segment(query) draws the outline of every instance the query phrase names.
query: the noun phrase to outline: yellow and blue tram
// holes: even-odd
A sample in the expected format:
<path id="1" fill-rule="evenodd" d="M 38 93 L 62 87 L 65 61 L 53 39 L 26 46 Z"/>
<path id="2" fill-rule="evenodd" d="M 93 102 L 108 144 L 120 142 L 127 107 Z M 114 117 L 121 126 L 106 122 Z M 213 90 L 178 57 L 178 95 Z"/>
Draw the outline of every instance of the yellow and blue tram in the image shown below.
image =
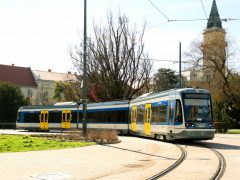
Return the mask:
<path id="1" fill-rule="evenodd" d="M 131 113 L 130 130 L 131 133 L 142 136 L 149 136 L 164 140 L 187 139 L 212 139 L 215 133 L 211 101 L 211 95 L 207 90 L 201 89 L 188 88 L 186 89 L 179 89 L 167 91 L 159 93 L 148 94 L 148 95 L 131 100 L 129 109 Z"/>
<path id="2" fill-rule="evenodd" d="M 82 105 L 78 107 L 77 103 L 69 103 L 67 104 L 59 104 L 51 106 L 24 106 L 19 108 L 18 112 L 17 125 L 16 123 L 18 129 L 35 130 L 64 130 L 82 128 Z M 97 129 L 95 128 L 104 129 L 115 129 L 122 132 L 126 133 L 128 126 L 128 122 L 129 106 L 128 101 L 115 101 L 111 102 L 95 103 L 88 104 L 87 109 L 87 121 L 89 129 Z"/>
<path id="3" fill-rule="evenodd" d="M 183 89 L 177 89 L 156 93 L 152 93 L 138 97 L 129 101 L 117 101 L 97 103 L 89 103 L 87 106 L 87 127 L 90 129 L 113 129 L 123 133 L 128 133 L 140 136 L 154 137 L 160 139 L 166 140 L 185 139 L 193 139 L 200 140 L 213 138 L 215 133 L 210 93 L 204 89 L 187 88 Z M 17 128 L 21 129 L 34 130 L 71 129 L 82 128 L 82 106 L 78 107 L 76 103 L 75 104 L 48 106 L 27 106 L 19 108 L 17 122 Z"/>

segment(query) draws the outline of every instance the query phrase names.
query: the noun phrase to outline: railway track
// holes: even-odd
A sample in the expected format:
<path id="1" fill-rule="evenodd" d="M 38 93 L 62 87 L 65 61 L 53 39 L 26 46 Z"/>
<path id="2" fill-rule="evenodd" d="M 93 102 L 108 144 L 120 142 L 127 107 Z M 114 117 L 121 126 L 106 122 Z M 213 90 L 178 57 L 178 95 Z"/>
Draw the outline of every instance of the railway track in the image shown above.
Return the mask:
<path id="1" fill-rule="evenodd" d="M 216 170 L 214 174 L 211 178 L 211 180 L 220 180 L 222 177 L 225 171 L 226 167 L 226 161 L 224 157 L 221 153 L 214 149 L 210 147 L 206 146 L 204 146 L 214 152 L 218 158 L 219 161 L 217 170 Z"/>
<path id="2" fill-rule="evenodd" d="M 211 178 L 209 179 L 214 180 L 220 180 L 222 177 L 225 171 L 226 167 L 226 161 L 224 157 L 220 152 L 213 148 L 205 145 L 201 143 L 194 143 L 191 145 L 203 147 L 208 149 L 210 150 L 217 156 L 218 160 L 218 166 L 215 172 Z M 181 150 L 181 155 L 177 161 L 166 169 L 155 175 L 147 179 L 148 180 L 155 180 L 160 178 L 164 176 L 173 170 L 177 167 L 185 160 L 187 156 L 187 152 L 186 149 L 179 145 L 177 145 Z"/>
<path id="3" fill-rule="evenodd" d="M 194 143 L 194 145 L 200 146 L 206 148 L 207 148 L 213 152 L 218 158 L 218 166 L 215 172 L 211 178 L 209 179 L 214 180 L 220 180 L 222 177 L 225 171 L 226 167 L 226 161 L 224 157 L 220 152 L 213 148 L 203 144 L 204 143 Z"/>
<path id="4" fill-rule="evenodd" d="M 181 152 L 181 155 L 177 161 L 166 169 L 157 174 L 153 176 L 148 178 L 147 180 L 154 180 L 158 179 L 167 174 L 173 170 L 181 164 L 186 158 L 187 157 L 187 153 L 186 149 L 179 145 L 176 145 L 180 148 Z"/>

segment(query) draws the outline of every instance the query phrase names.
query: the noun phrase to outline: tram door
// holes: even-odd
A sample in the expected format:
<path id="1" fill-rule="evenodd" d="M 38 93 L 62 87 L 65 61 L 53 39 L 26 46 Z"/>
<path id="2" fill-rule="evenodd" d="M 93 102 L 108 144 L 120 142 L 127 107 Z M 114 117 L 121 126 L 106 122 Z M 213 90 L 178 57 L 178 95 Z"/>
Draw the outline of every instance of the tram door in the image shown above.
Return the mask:
<path id="1" fill-rule="evenodd" d="M 151 129 L 150 122 L 152 114 L 151 105 L 152 104 L 146 104 L 145 106 L 144 121 L 144 134 L 148 136 L 152 135 L 151 134 Z"/>
<path id="2" fill-rule="evenodd" d="M 67 129 L 69 129 L 71 126 L 71 111 L 69 110 L 63 110 L 62 113 L 62 128 Z"/>
<path id="3" fill-rule="evenodd" d="M 43 130 L 48 130 L 48 118 L 49 114 L 48 111 L 41 111 L 40 114 L 40 129 Z"/>
<path id="4" fill-rule="evenodd" d="M 134 132 L 136 132 L 137 127 L 136 124 L 137 113 L 137 109 L 136 105 L 134 106 L 132 106 L 131 117 L 131 130 Z"/>

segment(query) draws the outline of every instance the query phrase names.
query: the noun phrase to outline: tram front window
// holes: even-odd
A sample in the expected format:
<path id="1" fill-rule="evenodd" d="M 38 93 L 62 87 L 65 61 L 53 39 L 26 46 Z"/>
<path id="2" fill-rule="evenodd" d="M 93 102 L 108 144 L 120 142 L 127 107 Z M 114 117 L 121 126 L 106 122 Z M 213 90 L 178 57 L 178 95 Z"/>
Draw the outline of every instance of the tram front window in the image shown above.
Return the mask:
<path id="1" fill-rule="evenodd" d="M 185 118 L 187 122 L 212 122 L 211 109 L 211 103 L 210 99 L 184 99 L 184 104 Z"/>

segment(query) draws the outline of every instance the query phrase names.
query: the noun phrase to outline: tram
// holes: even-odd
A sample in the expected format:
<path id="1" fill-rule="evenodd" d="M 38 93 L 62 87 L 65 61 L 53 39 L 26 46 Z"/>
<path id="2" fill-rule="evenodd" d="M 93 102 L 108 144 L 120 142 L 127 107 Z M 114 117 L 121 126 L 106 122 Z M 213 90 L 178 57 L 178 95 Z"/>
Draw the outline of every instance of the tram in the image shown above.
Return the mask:
<path id="1" fill-rule="evenodd" d="M 58 103 L 52 106 L 26 106 L 20 107 L 18 111 L 18 115 L 16 125 L 17 129 L 33 130 L 37 131 L 38 130 L 48 131 L 49 130 L 66 130 L 73 129 L 82 128 L 82 113 L 83 115 L 82 105 L 78 106 L 77 103 L 72 103 L 64 104 Z M 92 103 L 87 105 L 87 121 L 89 129 L 114 129 L 118 131 L 123 133 L 127 133 L 128 125 L 129 101 L 112 101 L 114 102 Z"/>
<path id="2" fill-rule="evenodd" d="M 128 101 L 117 101 L 97 103 L 91 103 L 87 104 L 87 125 L 88 129 L 113 129 L 125 134 L 132 134 L 138 136 L 154 137 L 154 138 L 166 140 L 188 139 L 197 140 L 205 140 L 214 138 L 215 131 L 212 111 L 211 96 L 209 92 L 205 89 L 185 88 L 183 89 L 177 89 L 156 93 L 149 93 Z M 18 129 L 35 130 L 46 130 L 59 129 L 63 130 L 70 129 L 82 128 L 82 105 L 79 106 L 75 103 L 66 105 L 42 106 L 27 106 L 19 108 L 18 112 L 18 116 L 16 124 Z"/>
<path id="3" fill-rule="evenodd" d="M 215 133 L 212 109 L 211 96 L 209 92 L 204 89 L 200 89 L 188 88 L 186 89 L 179 89 L 156 93 L 149 94 L 145 96 L 141 97 L 135 99 L 130 102 L 131 122 L 130 131 L 133 134 L 141 136 L 149 136 L 165 140 L 187 139 L 202 140 L 213 139 Z"/>

